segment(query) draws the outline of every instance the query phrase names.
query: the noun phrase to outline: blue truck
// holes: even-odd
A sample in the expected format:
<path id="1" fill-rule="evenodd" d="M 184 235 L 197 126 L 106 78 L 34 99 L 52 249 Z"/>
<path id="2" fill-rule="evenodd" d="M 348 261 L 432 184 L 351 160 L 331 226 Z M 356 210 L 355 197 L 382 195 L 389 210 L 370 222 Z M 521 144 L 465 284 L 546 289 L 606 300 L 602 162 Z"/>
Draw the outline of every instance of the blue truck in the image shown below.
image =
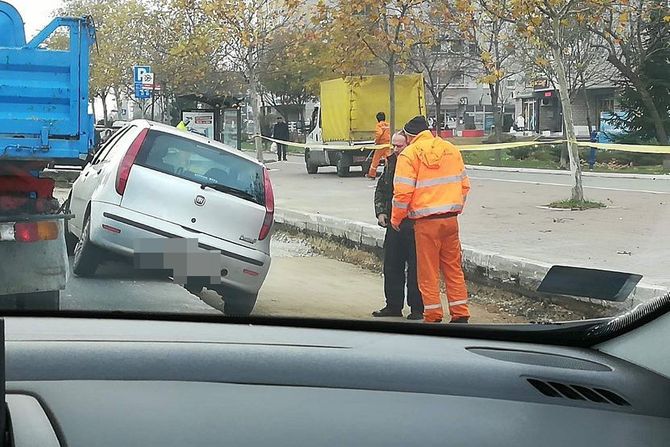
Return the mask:
<path id="1" fill-rule="evenodd" d="M 54 196 L 55 180 L 44 176 L 47 165 L 63 160 L 86 159 L 94 144 L 94 118 L 89 113 L 89 62 L 91 45 L 95 42 L 95 28 L 91 17 L 57 17 L 31 40 L 27 42 L 22 18 L 16 8 L 0 0 L 0 307 L 58 307 L 60 290 L 64 289 L 69 273 L 64 227 L 67 223 L 66 206 L 62 206 Z M 68 43 L 56 49 L 49 46 L 50 39 L 54 32 L 61 33 L 59 41 Z"/>

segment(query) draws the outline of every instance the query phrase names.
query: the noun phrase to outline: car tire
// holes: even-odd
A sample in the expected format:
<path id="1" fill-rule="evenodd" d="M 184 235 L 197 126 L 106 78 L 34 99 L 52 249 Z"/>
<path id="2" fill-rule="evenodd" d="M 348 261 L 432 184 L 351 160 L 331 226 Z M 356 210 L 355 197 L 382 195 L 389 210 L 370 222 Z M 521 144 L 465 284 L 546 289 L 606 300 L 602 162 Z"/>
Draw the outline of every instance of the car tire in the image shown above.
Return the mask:
<path id="1" fill-rule="evenodd" d="M 98 267 L 102 261 L 102 257 L 101 250 L 90 241 L 90 216 L 85 216 L 81 237 L 74 250 L 73 269 L 73 273 L 80 277 L 86 277 L 94 275 Z"/>
<path id="2" fill-rule="evenodd" d="M 336 168 L 338 177 L 348 177 L 349 175 L 350 169 L 350 165 L 348 160 L 347 157 L 341 156 L 337 161 Z"/>
<path id="3" fill-rule="evenodd" d="M 313 162 L 307 161 L 306 163 L 306 167 L 308 174 L 318 174 L 318 172 L 319 166 Z"/>
<path id="4" fill-rule="evenodd" d="M 69 219 L 65 218 L 64 221 L 64 234 L 67 252 L 68 256 L 73 256 L 76 245 L 78 243 L 78 239 L 75 235 L 70 232 L 69 227 Z M 70 208 L 71 198 L 71 192 L 66 201 L 63 205 L 64 212 L 67 214 L 71 214 Z"/>
<path id="5" fill-rule="evenodd" d="M 223 290 L 224 314 L 228 316 L 249 316 L 252 312 L 255 306 L 257 300 L 258 294 L 255 294 L 227 288 Z"/>
<path id="6" fill-rule="evenodd" d="M 366 176 L 368 173 L 372 164 L 372 161 L 370 160 L 363 162 L 362 167 L 361 165 L 362 169 L 363 176 Z"/>

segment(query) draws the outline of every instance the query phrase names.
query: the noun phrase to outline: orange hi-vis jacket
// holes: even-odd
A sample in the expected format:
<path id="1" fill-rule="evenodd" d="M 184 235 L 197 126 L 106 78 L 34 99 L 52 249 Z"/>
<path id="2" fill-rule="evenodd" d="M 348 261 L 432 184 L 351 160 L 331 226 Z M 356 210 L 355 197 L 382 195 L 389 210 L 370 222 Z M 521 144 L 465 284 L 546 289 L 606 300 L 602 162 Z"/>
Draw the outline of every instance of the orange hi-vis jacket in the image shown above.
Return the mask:
<path id="1" fill-rule="evenodd" d="M 438 137 L 434 137 L 430 131 L 422 131 L 415 139 L 398 157 L 394 181 L 391 224 L 397 228 L 406 217 L 414 220 L 431 216 L 446 214 L 458 214 L 462 212 L 470 188 L 470 184 L 460 152 L 454 145 Z"/>
<path id="2" fill-rule="evenodd" d="M 390 128 L 389 124 L 385 121 L 381 121 L 376 124 L 375 131 L 375 144 L 378 145 L 386 144 L 390 144 L 391 139 L 390 132 Z"/>

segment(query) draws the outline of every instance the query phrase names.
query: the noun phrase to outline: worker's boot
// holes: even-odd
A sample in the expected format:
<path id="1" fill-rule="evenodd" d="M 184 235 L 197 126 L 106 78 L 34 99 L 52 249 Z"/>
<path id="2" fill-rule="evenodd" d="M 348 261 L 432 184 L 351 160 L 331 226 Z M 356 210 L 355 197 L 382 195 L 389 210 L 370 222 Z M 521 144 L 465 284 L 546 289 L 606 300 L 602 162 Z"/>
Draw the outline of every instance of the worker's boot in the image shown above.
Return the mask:
<path id="1" fill-rule="evenodd" d="M 468 324 L 469 320 L 469 317 L 460 317 L 458 318 L 452 318 L 450 322 L 451 323 L 457 323 L 464 324 Z"/>
<path id="2" fill-rule="evenodd" d="M 372 314 L 373 317 L 381 318 L 384 317 L 403 317 L 402 312 L 401 310 L 397 310 L 391 309 L 387 307 L 385 307 L 380 310 L 376 311 L 375 310 Z"/>

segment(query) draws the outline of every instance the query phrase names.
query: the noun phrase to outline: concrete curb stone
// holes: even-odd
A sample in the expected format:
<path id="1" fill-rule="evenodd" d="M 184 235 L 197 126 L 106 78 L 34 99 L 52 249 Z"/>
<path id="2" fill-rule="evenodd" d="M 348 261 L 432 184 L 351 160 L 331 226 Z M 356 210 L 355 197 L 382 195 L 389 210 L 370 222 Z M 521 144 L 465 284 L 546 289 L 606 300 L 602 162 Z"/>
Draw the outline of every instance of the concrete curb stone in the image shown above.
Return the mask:
<path id="1" fill-rule="evenodd" d="M 517 289 L 521 292 L 534 295 L 542 280 L 552 265 L 548 263 L 502 254 L 464 245 L 463 250 L 463 265 L 466 273 L 482 277 L 489 281 Z M 379 249 L 383 248 L 385 229 L 374 225 L 320 214 L 281 209 L 275 212 L 275 222 L 299 230 L 306 230 L 323 236 L 340 238 L 366 247 Z M 668 289 L 651 284 L 639 283 L 630 298 L 624 303 L 624 307 L 630 307 L 668 293 Z M 579 301 L 591 301 L 587 299 L 574 298 Z"/>

